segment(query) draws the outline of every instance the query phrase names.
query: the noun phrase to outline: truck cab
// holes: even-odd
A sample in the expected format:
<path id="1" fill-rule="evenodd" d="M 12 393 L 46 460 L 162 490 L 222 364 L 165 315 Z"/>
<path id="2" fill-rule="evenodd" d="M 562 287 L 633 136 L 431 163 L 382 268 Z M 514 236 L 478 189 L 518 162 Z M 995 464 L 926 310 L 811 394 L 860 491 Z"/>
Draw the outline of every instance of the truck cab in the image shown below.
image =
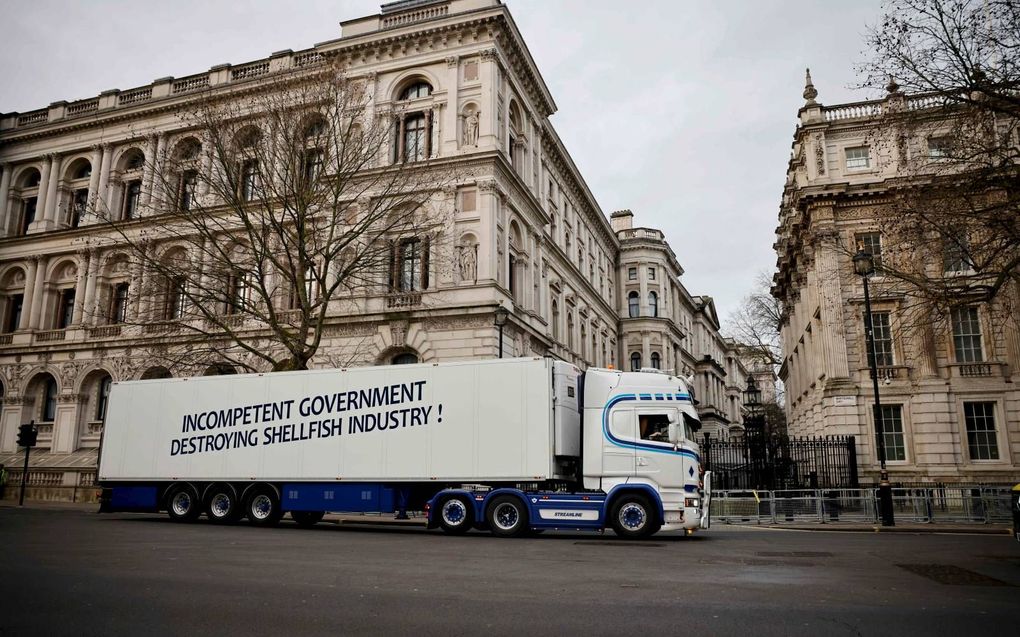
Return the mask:
<path id="1" fill-rule="evenodd" d="M 660 514 L 661 530 L 691 530 L 709 526 L 700 459 L 700 450 L 693 437 L 700 424 L 689 385 L 683 378 L 663 373 L 590 369 L 584 374 L 583 403 L 583 488 L 605 492 L 611 501 L 624 494 L 641 497 L 660 511 L 648 511 L 649 515 Z M 611 504 L 606 510 L 615 528 L 621 522 L 614 518 L 628 513 Z"/>

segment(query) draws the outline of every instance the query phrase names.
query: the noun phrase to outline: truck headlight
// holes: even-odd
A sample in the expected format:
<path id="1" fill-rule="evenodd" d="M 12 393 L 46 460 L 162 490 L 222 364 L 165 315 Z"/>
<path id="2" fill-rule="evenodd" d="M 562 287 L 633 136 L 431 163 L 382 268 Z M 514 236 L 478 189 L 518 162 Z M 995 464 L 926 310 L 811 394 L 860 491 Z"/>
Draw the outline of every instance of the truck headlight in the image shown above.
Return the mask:
<path id="1" fill-rule="evenodd" d="M 685 498 L 685 508 L 697 508 L 699 505 L 699 498 Z"/>

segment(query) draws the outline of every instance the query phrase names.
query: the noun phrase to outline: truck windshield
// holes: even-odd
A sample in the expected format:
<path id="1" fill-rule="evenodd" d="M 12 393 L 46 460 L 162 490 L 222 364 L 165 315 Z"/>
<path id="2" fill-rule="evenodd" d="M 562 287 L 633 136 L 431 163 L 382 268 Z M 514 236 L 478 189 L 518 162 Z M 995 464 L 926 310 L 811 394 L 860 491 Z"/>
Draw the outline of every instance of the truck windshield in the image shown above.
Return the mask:
<path id="1" fill-rule="evenodd" d="M 669 419 L 667 414 L 664 413 L 660 414 L 639 414 L 639 425 L 640 437 L 645 440 L 664 442 L 668 440 L 668 431 Z"/>
<path id="2" fill-rule="evenodd" d="M 694 431 L 700 429 L 701 425 L 700 421 L 692 417 L 685 413 L 683 413 L 684 431 L 684 437 L 689 440 L 694 440 Z"/>

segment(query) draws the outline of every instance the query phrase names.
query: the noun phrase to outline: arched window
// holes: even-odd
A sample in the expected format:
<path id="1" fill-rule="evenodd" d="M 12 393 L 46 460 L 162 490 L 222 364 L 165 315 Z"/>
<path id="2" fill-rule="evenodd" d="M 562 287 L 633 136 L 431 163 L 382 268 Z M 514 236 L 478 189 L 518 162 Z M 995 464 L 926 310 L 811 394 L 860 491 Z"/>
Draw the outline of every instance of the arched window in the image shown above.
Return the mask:
<path id="1" fill-rule="evenodd" d="M 516 289 L 516 267 L 517 265 L 515 255 L 510 255 L 508 262 L 508 287 L 512 298 L 517 302 Z"/>
<path id="2" fill-rule="evenodd" d="M 648 299 L 650 316 L 654 317 L 658 317 L 658 297 L 656 292 L 652 291 L 653 292 L 649 292 L 649 297 Z"/>
<path id="3" fill-rule="evenodd" d="M 51 376 L 44 381 L 41 420 L 44 422 L 53 422 L 55 419 L 57 399 L 57 386 L 54 378 Z"/>
<path id="4" fill-rule="evenodd" d="M 402 90 L 398 99 L 402 101 L 422 98 L 431 95 L 433 89 L 429 83 L 424 81 L 418 81 L 413 83 Z"/>
<path id="5" fill-rule="evenodd" d="M 391 360 L 391 365 L 416 364 L 420 362 L 417 355 L 413 353 L 402 353 L 393 357 Z"/>
<path id="6" fill-rule="evenodd" d="M 566 327 L 567 331 L 566 337 L 567 347 L 569 350 L 573 350 L 573 337 L 574 327 L 573 316 L 571 312 L 567 312 L 567 323 Z"/>
<path id="7" fill-rule="evenodd" d="M 628 303 L 629 317 L 634 318 L 639 316 L 639 295 L 637 291 L 633 291 L 628 294 Z"/>
<path id="8" fill-rule="evenodd" d="M 641 354 L 638 352 L 633 352 L 630 357 L 631 371 L 639 371 L 641 368 Z"/>
<path id="9" fill-rule="evenodd" d="M 653 352 L 650 356 L 650 360 L 651 366 L 655 369 L 661 369 L 661 361 L 660 356 L 657 352 Z"/>
<path id="10" fill-rule="evenodd" d="M 112 384 L 112 378 L 107 374 L 102 377 L 97 384 L 95 421 L 105 421 L 110 391 Z"/>

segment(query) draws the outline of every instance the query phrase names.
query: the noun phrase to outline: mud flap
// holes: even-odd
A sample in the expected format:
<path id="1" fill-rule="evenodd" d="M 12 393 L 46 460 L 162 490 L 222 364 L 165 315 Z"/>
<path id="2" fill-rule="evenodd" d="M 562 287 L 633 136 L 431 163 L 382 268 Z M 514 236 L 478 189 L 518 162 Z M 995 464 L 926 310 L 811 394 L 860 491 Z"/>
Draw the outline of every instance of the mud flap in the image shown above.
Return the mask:
<path id="1" fill-rule="evenodd" d="M 703 512 L 700 522 L 700 529 L 709 529 L 711 524 L 710 515 L 712 492 L 711 482 L 712 476 L 712 471 L 707 471 L 703 476 L 702 510 Z"/>

